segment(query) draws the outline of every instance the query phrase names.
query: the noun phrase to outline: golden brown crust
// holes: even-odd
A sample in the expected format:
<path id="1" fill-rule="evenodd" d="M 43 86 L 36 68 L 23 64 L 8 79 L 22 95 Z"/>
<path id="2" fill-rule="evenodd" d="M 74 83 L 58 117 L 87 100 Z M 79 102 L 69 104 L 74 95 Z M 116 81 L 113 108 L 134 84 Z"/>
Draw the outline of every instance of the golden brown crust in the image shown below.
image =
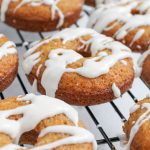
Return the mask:
<path id="1" fill-rule="evenodd" d="M 6 56 L 2 57 L 2 59 L 0 59 L 0 92 L 1 92 L 7 88 L 12 82 L 16 76 L 18 69 L 18 57 L 17 53 L 15 54 L 9 54 Z M 1 37 L 0 40 L 0 46 L 4 44 L 4 43 L 8 41 L 9 40 L 5 37 Z"/>
<path id="2" fill-rule="evenodd" d="M 29 31 L 38 31 L 36 32 L 45 31 L 49 31 L 56 30 L 59 20 L 59 16 L 56 12 L 55 18 L 56 19 L 52 20 L 52 15 L 50 6 L 42 5 L 34 7 L 28 4 L 26 4 L 21 7 L 15 12 L 14 12 L 16 7 L 19 3 L 22 0 L 18 0 L 18 1 L 11 2 L 8 10 L 6 14 L 6 23 L 11 26 L 15 27 L 15 28 L 24 30 Z M 82 8 L 83 2 L 83 0 L 71 0 L 73 1 L 67 0 L 61 0 L 59 1 L 57 6 L 58 6 L 64 15 L 64 17 L 65 17 L 63 26 L 61 28 L 69 27 L 71 25 L 78 19 L 79 19 Z M 0 5 L 2 2 L 2 0 L 0 0 Z"/>
<path id="3" fill-rule="evenodd" d="M 149 139 L 150 131 L 150 120 L 146 121 L 145 121 L 138 131 L 133 140 L 130 147 L 130 150 L 148 150 L 150 146 L 150 137 Z M 124 131 L 126 134 L 128 140 L 129 138 L 130 132 L 133 125 L 134 125 L 133 122 L 136 122 L 141 115 L 146 111 L 146 108 L 143 109 L 139 108 L 141 109 L 137 109 L 134 113 L 133 112 L 130 116 L 129 120 L 125 123 L 124 127 Z M 137 104 L 141 106 L 144 103 L 150 103 L 150 98 L 144 98 L 146 99 L 139 101 L 141 102 L 137 102 L 139 103 Z"/>
<path id="4" fill-rule="evenodd" d="M 149 87 L 150 87 L 150 55 L 148 55 L 144 62 L 142 66 L 142 72 L 141 76 L 142 78 Z"/>
<path id="5" fill-rule="evenodd" d="M 110 69 L 109 73 L 99 76 L 101 77 L 93 78 L 88 78 L 78 75 L 80 74 L 74 73 L 69 73 L 65 72 L 62 77 L 59 83 L 58 89 L 56 92 L 56 97 L 63 100 L 69 104 L 86 106 L 87 105 L 93 105 L 110 101 L 115 98 L 114 94 L 112 90 L 112 85 L 114 82 L 118 86 L 122 93 L 126 92 L 131 86 L 134 78 L 134 74 L 133 65 L 131 59 L 126 59 L 126 60 L 128 64 L 125 68 L 124 66 L 125 65 L 120 62 L 118 62 Z M 38 76 L 36 76 L 36 73 L 38 68 L 40 64 L 44 64 L 50 51 L 53 49 L 63 47 L 63 48 L 72 49 L 78 51 L 79 53 L 84 51 L 82 48 L 79 52 L 78 47 L 81 47 L 81 44 L 79 40 L 75 40 L 67 42 L 63 45 L 61 39 L 56 39 L 58 40 L 54 40 L 47 44 L 45 44 L 36 50 L 36 52 L 40 50 L 42 53 L 41 57 L 42 57 L 40 62 L 34 66 L 31 72 L 28 76 L 28 78 L 31 84 L 33 84 L 34 79 L 37 79 L 37 83 L 38 91 L 43 94 L 47 94 L 46 93 L 41 83 L 41 79 L 44 71 L 45 70 L 45 66 L 42 67 Z M 82 66 L 83 59 L 78 61 L 70 65 L 71 68 L 78 67 Z M 83 53 L 81 55 L 88 56 L 90 55 L 90 46 L 87 51 Z M 88 41 L 89 37 L 90 36 L 84 36 L 83 39 Z M 107 51 L 109 50 L 104 50 Z"/>
<path id="6" fill-rule="evenodd" d="M 42 129 L 43 129 L 49 126 L 60 125 L 69 125 L 74 126 L 74 124 L 71 120 L 67 118 L 67 116 L 63 114 L 59 114 L 52 117 L 47 118 L 41 121 L 36 127 L 36 128 L 31 131 L 25 133 L 21 136 L 20 143 L 23 144 L 32 144 L 38 146 L 50 143 L 51 142 L 56 141 L 63 138 L 70 136 L 70 135 L 65 134 L 61 133 L 49 133 L 42 137 L 38 138 L 38 136 Z M 21 106 L 28 105 L 25 101 L 16 101 L 16 98 L 18 97 L 11 97 L 1 101 L 0 102 L 0 110 L 4 110 L 13 109 Z M 77 144 L 65 145 L 55 148 L 55 150 L 92 150 L 93 148 L 92 144 L 90 143 L 84 143 L 82 144 Z M 9 144 L 13 142 L 11 138 L 7 135 L 3 133 L 0 133 L 0 147 Z M 9 119 L 16 120 L 17 120 L 23 117 L 22 116 L 21 114 L 17 114 L 19 115 L 14 115 L 9 117 Z M 84 125 L 80 122 L 79 121 L 79 126 L 82 127 L 84 127 Z"/>
<path id="7" fill-rule="evenodd" d="M 92 6 L 96 7 L 95 6 L 96 4 L 95 5 L 95 0 L 85 0 L 85 4 Z"/>

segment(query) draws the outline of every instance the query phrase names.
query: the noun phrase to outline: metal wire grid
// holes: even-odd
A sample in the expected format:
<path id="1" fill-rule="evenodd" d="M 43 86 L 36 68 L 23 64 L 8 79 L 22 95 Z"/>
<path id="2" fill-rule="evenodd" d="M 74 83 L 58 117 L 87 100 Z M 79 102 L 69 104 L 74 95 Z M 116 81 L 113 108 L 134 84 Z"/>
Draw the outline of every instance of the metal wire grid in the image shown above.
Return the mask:
<path id="1" fill-rule="evenodd" d="M 123 150 L 119 143 L 120 139 L 120 137 L 123 133 L 122 128 L 123 123 L 126 121 L 129 116 L 129 108 L 140 99 L 144 98 L 148 93 L 149 95 L 149 89 L 140 78 L 136 78 L 133 84 L 133 88 L 123 95 L 122 97 L 115 100 L 109 103 L 99 105 L 95 106 L 77 107 L 76 108 L 78 111 L 80 116 L 85 123 L 89 129 L 90 130 L 94 133 L 97 140 L 98 148 L 100 150 Z M 33 33 L 25 32 L 18 30 L 16 30 L 3 24 L 4 23 L 0 23 L 0 33 L 2 33 L 9 37 L 9 38 L 15 42 L 18 49 L 20 62 L 19 70 L 17 76 L 17 77 L 11 86 L 6 90 L 2 93 L 0 93 L 1 100 L 2 99 L 3 99 L 10 96 L 31 93 L 29 92 L 34 92 L 27 79 L 24 73 L 22 68 L 21 63 L 23 59 L 23 54 L 27 49 L 28 51 L 28 44 L 25 45 L 25 42 L 31 43 L 34 41 L 43 39 L 45 36 L 54 34 L 56 32 L 44 33 Z M 85 7 L 84 11 L 81 18 L 75 25 L 71 26 L 72 28 L 77 27 L 84 27 L 88 19 L 89 13 L 92 9 L 88 7 Z M 136 54 L 135 54 L 135 58 L 136 58 L 140 55 Z"/>

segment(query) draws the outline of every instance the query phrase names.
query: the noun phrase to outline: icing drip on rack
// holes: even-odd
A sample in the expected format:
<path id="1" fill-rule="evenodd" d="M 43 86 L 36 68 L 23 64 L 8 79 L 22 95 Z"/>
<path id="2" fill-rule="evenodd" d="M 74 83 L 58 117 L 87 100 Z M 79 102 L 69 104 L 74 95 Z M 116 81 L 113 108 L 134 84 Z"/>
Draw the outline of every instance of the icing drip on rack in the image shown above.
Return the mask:
<path id="1" fill-rule="evenodd" d="M 51 11 L 52 15 L 51 16 L 53 21 L 55 18 L 56 13 L 58 13 L 60 19 L 59 20 L 58 25 L 57 23 L 57 28 L 61 27 L 63 25 L 64 21 L 64 16 L 62 12 L 57 6 L 57 5 L 60 0 L 22 0 L 17 6 L 14 11 L 14 13 L 21 7 L 26 4 L 30 4 L 33 8 L 34 7 L 41 5 L 47 5 L 51 7 Z M 5 21 L 5 17 L 9 7 L 9 4 L 13 1 L 11 0 L 2 0 L 1 11 L 1 21 Z"/>
<path id="2" fill-rule="evenodd" d="M 131 58 L 132 56 L 129 48 L 128 48 L 119 42 L 115 41 L 111 38 L 99 34 L 93 30 L 91 29 L 79 28 L 75 28 L 77 29 L 66 29 L 62 31 L 50 38 L 43 41 L 36 46 L 30 49 L 25 55 L 25 59 L 23 63 L 23 67 L 27 75 L 31 72 L 34 65 L 34 59 L 29 63 L 27 63 L 29 58 L 31 58 L 39 52 L 35 52 L 37 48 L 38 48 L 42 45 L 47 43 L 55 39 L 62 39 L 64 44 L 65 42 L 76 39 L 80 39 L 81 36 L 87 35 L 91 35 L 91 40 L 90 38 L 89 42 L 84 42 L 91 45 L 90 47 L 91 53 L 93 57 L 89 58 L 86 58 L 81 67 L 75 69 L 71 68 L 67 68 L 67 65 L 74 62 L 78 61 L 78 60 L 83 58 L 83 56 L 78 53 L 74 50 L 64 49 L 55 49 L 49 52 L 48 60 L 45 63 L 46 68 L 42 76 L 41 83 L 45 90 L 47 95 L 54 97 L 60 81 L 62 76 L 65 72 L 75 72 L 78 74 L 87 78 L 95 78 L 100 76 L 109 72 L 110 68 L 114 66 L 117 62 L 126 58 Z M 109 55 L 105 52 L 101 50 L 110 49 L 113 53 Z M 52 86 L 50 88 L 49 84 L 50 82 Z M 35 59 L 38 61 L 39 57 Z"/>
<path id="3" fill-rule="evenodd" d="M 115 83 L 113 83 L 112 88 L 115 98 L 116 96 L 117 98 L 121 96 L 121 92 L 119 88 L 117 87 Z"/>
<path id="4" fill-rule="evenodd" d="M 7 56 L 7 55 L 17 53 L 15 46 L 15 44 L 13 42 L 9 41 L 6 42 L 2 45 L 0 47 L 0 59 L 2 59 L 2 57 Z M 0 35 L 0 38 L 4 36 L 2 35 Z"/>
<path id="5" fill-rule="evenodd" d="M 121 3 L 113 4 L 103 5 L 93 12 L 90 18 L 88 25 L 88 27 L 92 28 L 98 32 L 101 33 L 101 32 L 110 30 L 115 27 L 118 23 L 122 25 L 121 26 L 117 32 L 113 35 L 114 37 L 115 38 L 119 40 L 124 38 L 130 31 L 136 28 L 144 26 L 150 26 L 150 18 L 149 20 L 150 15 L 148 9 L 149 11 L 150 5 L 150 0 L 144 1 L 138 1 L 134 0 L 136 1 L 126 1 Z M 141 37 L 144 33 L 143 29 L 139 29 L 138 33 L 133 37 L 133 39 L 130 44 L 131 45 L 136 41 L 141 38 Z M 138 10 L 141 14 L 137 15 L 133 15 L 132 12 L 133 8 L 134 9 Z M 144 11 L 144 15 L 142 14 Z"/>
<path id="6" fill-rule="evenodd" d="M 129 139 L 127 144 L 125 145 L 124 146 L 128 149 L 126 150 L 130 150 L 130 146 L 135 136 L 138 132 L 140 128 L 146 121 L 150 120 L 150 104 L 149 103 L 145 103 L 141 105 L 142 106 L 137 105 L 136 104 L 134 109 L 132 108 L 134 111 L 133 112 L 137 110 L 138 109 L 146 109 L 146 110 L 137 120 L 132 127 L 130 133 Z"/>
<path id="7" fill-rule="evenodd" d="M 67 133 L 73 135 L 69 137 L 64 139 L 53 142 L 49 144 L 33 148 L 30 149 L 32 150 L 51 149 L 66 144 L 86 143 L 88 142 L 93 143 L 93 148 L 96 149 L 96 144 L 94 138 L 94 136 L 88 131 L 79 127 L 78 126 L 78 114 L 74 108 L 62 101 L 57 99 L 51 98 L 47 96 L 41 95 L 42 96 L 37 96 L 33 94 L 28 94 L 23 97 L 19 97 L 18 96 L 17 101 L 26 101 L 28 105 L 18 107 L 14 109 L 6 110 L 1 110 L 0 113 L 0 132 L 5 133 L 11 136 L 11 137 L 15 143 L 7 146 L 3 147 L 4 150 L 10 148 L 12 148 L 17 149 L 17 145 L 20 137 L 23 133 L 31 130 L 35 128 L 40 121 L 49 117 L 52 117 L 59 114 L 65 114 L 75 125 L 76 126 L 72 127 L 68 125 L 59 125 L 48 127 L 42 130 L 39 136 L 41 137 L 49 133 L 55 132 L 60 133 Z M 16 121 L 17 120 L 11 120 L 7 119 L 8 117 L 12 115 L 16 115 L 17 114 L 23 114 L 22 118 Z M 29 120 L 32 118 L 32 121 Z M 40 108 L 40 112 L 39 114 L 39 110 Z"/>

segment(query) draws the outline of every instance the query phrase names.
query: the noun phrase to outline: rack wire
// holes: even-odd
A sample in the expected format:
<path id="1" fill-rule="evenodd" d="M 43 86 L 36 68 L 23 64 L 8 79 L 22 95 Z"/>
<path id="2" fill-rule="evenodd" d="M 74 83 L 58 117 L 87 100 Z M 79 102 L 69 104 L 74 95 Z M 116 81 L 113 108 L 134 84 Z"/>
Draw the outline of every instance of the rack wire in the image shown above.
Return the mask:
<path id="1" fill-rule="evenodd" d="M 85 123 L 87 127 L 90 131 L 94 133 L 97 140 L 98 148 L 100 150 L 123 150 L 123 149 L 120 145 L 120 138 L 123 134 L 122 126 L 124 122 L 128 119 L 129 115 L 129 108 L 134 104 L 138 102 L 138 99 L 141 99 L 145 97 L 149 94 L 149 88 L 140 78 L 136 78 L 133 83 L 133 87 L 120 98 L 117 99 L 111 102 L 99 105 L 93 106 L 80 107 L 74 106 L 78 111 L 80 116 Z M 33 92 L 35 93 L 28 81 L 23 71 L 21 64 L 23 59 L 23 55 L 28 49 L 29 44 L 35 41 L 40 40 L 57 32 L 41 33 L 42 32 L 37 33 L 23 32 L 25 31 L 16 30 L 2 23 L 0 23 L 0 33 L 3 33 L 13 41 L 15 42 L 18 50 L 20 62 L 20 64 L 17 76 L 11 86 L 2 93 L 0 93 L 0 96 L 1 100 L 7 97 L 17 95 L 22 95 Z M 79 27 L 85 27 L 86 24 L 88 20 L 89 15 L 92 10 L 92 8 L 85 6 L 83 11 L 81 17 L 77 23 L 71 26 L 72 28 Z M 139 54 L 135 54 L 135 59 L 139 58 Z"/>

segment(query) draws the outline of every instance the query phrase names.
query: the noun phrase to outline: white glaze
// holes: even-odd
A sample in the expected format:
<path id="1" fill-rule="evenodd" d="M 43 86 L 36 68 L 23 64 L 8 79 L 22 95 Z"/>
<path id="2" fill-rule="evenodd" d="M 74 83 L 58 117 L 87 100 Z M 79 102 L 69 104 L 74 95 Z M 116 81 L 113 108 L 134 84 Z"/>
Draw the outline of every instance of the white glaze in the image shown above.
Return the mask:
<path id="1" fill-rule="evenodd" d="M 48 133 L 63 133 L 71 135 L 71 136 L 64 139 L 58 140 L 54 142 L 51 144 L 49 144 L 33 148 L 30 150 L 35 150 L 48 149 L 52 149 L 58 147 L 62 145 L 73 144 L 79 143 L 81 144 L 86 142 L 84 141 L 91 143 L 93 143 L 93 150 L 96 150 L 97 146 L 96 141 L 95 143 L 94 137 L 90 132 L 82 128 L 78 127 L 63 125 L 58 125 L 56 126 L 51 126 L 42 130 L 39 136 L 40 137 L 42 137 Z"/>
<path id="2" fill-rule="evenodd" d="M 145 31 L 144 29 L 140 29 L 139 32 L 138 30 L 130 44 L 131 47 L 134 43 L 134 42 L 141 38 Z"/>
<path id="3" fill-rule="evenodd" d="M 75 51 L 74 50 L 62 49 L 57 49 L 50 51 L 48 58 L 48 59 L 45 63 L 46 68 L 42 76 L 41 83 L 45 90 L 47 95 L 54 97 L 58 87 L 59 83 L 64 72 L 75 72 L 85 77 L 90 78 L 95 78 L 101 75 L 108 73 L 110 68 L 117 63 L 117 62 L 126 58 L 132 57 L 131 53 L 129 48 L 120 43 L 115 41 L 111 38 L 99 34 L 93 30 L 89 29 L 81 28 L 78 28 L 74 29 L 66 29 L 56 34 L 52 37 L 43 41 L 36 46 L 30 49 L 25 55 L 25 61 L 23 62 L 23 66 L 26 74 L 30 73 L 34 65 L 33 56 L 37 55 L 36 49 L 40 48 L 40 46 L 49 42 L 54 39 L 58 39 L 59 38 L 63 40 L 63 43 L 73 40 L 77 38 L 80 39 L 81 36 L 87 35 L 91 35 L 92 38 L 87 42 L 80 41 L 85 45 L 86 44 L 90 44 L 91 46 L 91 53 L 93 57 L 94 58 L 89 58 L 84 61 L 82 66 L 78 68 L 74 69 L 70 68 L 66 68 L 69 63 L 75 62 L 83 57 Z M 100 51 L 103 50 L 105 49 L 109 49 L 113 52 L 110 56 L 106 52 Z M 29 62 L 30 58 L 32 58 L 31 61 L 33 62 Z M 39 59 L 41 57 L 39 57 L 35 59 Z M 98 60 L 101 59 L 100 61 L 95 61 Z M 61 53 L 61 55 L 58 54 Z"/>
<path id="4" fill-rule="evenodd" d="M 135 136 L 138 132 L 140 128 L 146 121 L 150 120 L 150 104 L 149 103 L 145 103 L 139 108 L 142 109 L 146 108 L 146 112 L 145 112 L 140 116 L 132 127 L 130 133 L 129 139 L 127 144 L 125 145 L 123 146 L 125 146 L 127 150 L 130 150 L 130 146 Z"/>
<path id="5" fill-rule="evenodd" d="M 119 88 L 117 87 L 115 83 L 113 83 L 112 88 L 113 92 L 115 97 L 117 98 L 121 96 L 121 92 Z"/>
<path id="6" fill-rule="evenodd" d="M 58 28 L 62 26 L 64 22 L 64 16 L 62 12 L 57 6 L 57 5 L 60 0 L 22 0 L 15 9 L 14 13 L 21 7 L 26 4 L 30 4 L 33 8 L 34 7 L 41 5 L 47 5 L 51 7 L 52 19 L 53 21 L 55 18 L 55 14 L 58 13 L 60 19 L 59 20 L 57 27 Z M 10 4 L 12 0 L 2 0 L 1 11 L 1 21 L 5 22 L 3 21 L 5 21 L 5 17 L 9 7 L 9 3 Z"/>
<path id="7" fill-rule="evenodd" d="M 150 25 L 149 12 L 147 11 L 150 7 L 150 0 L 144 1 L 138 1 L 134 0 L 136 1 L 124 1 L 120 3 L 107 5 L 103 5 L 93 12 L 90 18 L 88 25 L 88 27 L 92 28 L 100 33 L 106 30 L 109 30 L 113 28 L 118 24 L 116 23 L 123 23 L 122 27 L 113 35 L 114 37 L 115 38 L 119 40 L 122 39 L 132 30 L 139 27 L 144 26 Z M 141 38 L 141 37 L 144 33 L 143 29 L 141 29 L 133 38 L 132 42 L 130 43 L 130 47 L 136 41 Z M 143 15 L 144 14 L 138 15 L 132 15 L 131 11 L 134 9 L 135 8 L 140 11 L 140 13 L 146 12 L 145 13 L 147 14 Z"/>
<path id="8" fill-rule="evenodd" d="M 10 41 L 5 42 L 1 47 L 0 45 L 0 59 L 3 59 L 1 58 L 10 54 L 14 54 L 17 53 L 15 46 L 16 45 L 12 42 Z"/>
<path id="9" fill-rule="evenodd" d="M 149 50 L 145 51 L 139 59 L 138 62 L 139 67 L 142 67 L 145 60 L 148 56 L 150 53 L 150 48 Z"/>

